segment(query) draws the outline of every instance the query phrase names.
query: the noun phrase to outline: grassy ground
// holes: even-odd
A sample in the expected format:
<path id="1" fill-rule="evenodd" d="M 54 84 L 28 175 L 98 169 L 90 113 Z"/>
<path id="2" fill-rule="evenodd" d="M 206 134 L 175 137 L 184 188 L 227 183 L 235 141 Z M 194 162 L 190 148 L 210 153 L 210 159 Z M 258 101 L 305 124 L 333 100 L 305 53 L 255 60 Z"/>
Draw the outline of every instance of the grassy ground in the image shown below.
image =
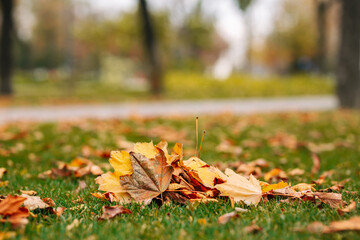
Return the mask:
<path id="1" fill-rule="evenodd" d="M 184 72 L 169 72 L 165 78 L 165 90 L 164 99 L 194 99 L 217 98 L 269 97 L 311 95 L 333 94 L 333 82 L 329 78 L 320 76 L 300 75 L 281 77 L 277 76 L 257 77 L 246 75 L 234 75 L 223 81 L 219 81 L 198 73 Z M 32 105 L 55 104 L 86 103 L 97 103 L 127 101 L 137 101 L 152 100 L 151 96 L 145 92 L 131 90 L 120 85 L 114 84 L 108 84 L 96 81 L 83 80 L 79 80 L 70 85 L 65 81 L 50 79 L 40 82 L 33 81 L 31 76 L 18 73 L 15 77 L 15 93 L 14 97 L 0 99 L 0 105 Z"/>
<path id="2" fill-rule="evenodd" d="M 8 185 L 0 188 L 0 195 L 15 194 L 21 189 L 36 190 L 39 196 L 52 198 L 58 206 L 71 207 L 77 205 L 70 202 L 80 195 L 85 201 L 86 209 L 76 211 L 66 210 L 60 218 L 38 214 L 38 218 L 30 218 L 30 223 L 22 230 L 17 230 L 18 238 L 33 239 L 177 239 L 314 239 L 322 238 L 333 239 L 355 239 L 360 237 L 359 233 L 348 232 L 325 235 L 295 232 L 294 228 L 303 227 L 313 221 L 320 221 L 326 224 L 335 220 L 347 219 L 354 215 L 359 215 L 359 196 L 343 193 L 344 200 L 348 202 L 352 199 L 358 202 L 356 211 L 340 216 L 337 211 L 326 205 L 320 208 L 309 202 L 282 203 L 277 198 L 250 208 L 239 203 L 240 207 L 249 208 L 248 212 L 224 225 L 218 225 L 217 218 L 221 215 L 231 211 L 231 205 L 226 202 L 195 206 L 173 204 L 159 208 L 155 206 L 142 207 L 135 204 L 126 205 L 134 214 L 119 216 L 109 221 L 98 222 L 95 217 L 101 214 L 101 207 L 106 203 L 91 196 L 90 193 L 98 191 L 93 176 L 85 176 L 87 188 L 78 194 L 74 193 L 79 180 L 71 178 L 51 180 L 42 180 L 37 178 L 37 174 L 54 166 L 54 162 L 58 160 L 67 162 L 82 154 L 82 148 L 86 146 L 103 151 L 117 149 L 117 143 L 124 135 L 128 141 L 143 141 L 167 139 L 172 143 L 176 140 L 184 142 L 188 157 L 194 148 L 194 120 L 190 118 L 170 118 L 164 119 L 147 119 L 135 118 L 127 120 L 91 121 L 82 121 L 71 123 L 59 123 L 35 124 L 31 123 L 15 124 L 0 129 L 0 166 L 8 168 L 8 172 L 2 179 L 8 181 Z M 324 113 L 265 115 L 238 117 L 227 115 L 200 117 L 201 129 L 207 129 L 207 134 L 202 151 L 201 158 L 210 163 L 221 161 L 250 161 L 262 157 L 271 163 L 270 169 L 278 166 L 286 171 L 292 168 L 301 168 L 307 170 L 303 176 L 288 179 L 293 184 L 315 180 L 323 171 L 334 169 L 335 173 L 322 187 L 331 186 L 331 180 L 339 181 L 351 177 L 351 181 L 345 184 L 345 190 L 358 191 L 360 184 L 360 114 L 356 112 L 330 112 Z M 303 146 L 311 142 L 316 144 L 327 143 L 333 148 L 319 153 L 321 160 L 320 173 L 311 176 L 312 161 L 309 150 Z M 217 152 L 216 147 L 222 139 L 230 139 L 237 145 L 243 147 L 243 153 L 238 156 Z M 259 234 L 249 234 L 243 229 L 254 222 L 264 229 Z M 90 159 L 103 166 L 107 163 L 107 159 L 91 155 Z M 80 220 L 80 225 L 69 230 L 65 228 L 76 219 Z M 0 232 L 11 230 L 9 225 L 0 225 Z M 166 126 L 165 130 L 147 131 L 159 126 Z M 21 135 L 12 135 L 21 131 Z M 7 156 L 5 150 L 11 151 Z"/>

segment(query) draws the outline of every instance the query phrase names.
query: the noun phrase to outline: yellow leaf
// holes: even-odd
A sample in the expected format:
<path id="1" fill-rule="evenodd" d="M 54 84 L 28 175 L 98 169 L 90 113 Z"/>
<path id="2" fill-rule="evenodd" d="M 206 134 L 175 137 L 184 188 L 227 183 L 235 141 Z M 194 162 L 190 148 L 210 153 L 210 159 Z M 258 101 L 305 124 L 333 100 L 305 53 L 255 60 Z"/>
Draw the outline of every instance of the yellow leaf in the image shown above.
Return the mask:
<path id="1" fill-rule="evenodd" d="M 130 195 L 124 189 L 120 184 L 119 179 L 120 178 L 113 173 L 108 172 L 96 178 L 95 181 L 99 186 L 98 190 L 114 193 L 118 199 L 123 201 L 128 203 L 131 199 Z"/>
<path id="2" fill-rule="evenodd" d="M 128 175 L 132 174 L 133 171 L 130 159 L 130 156 L 128 152 L 124 151 L 112 151 L 111 154 L 109 161 L 111 165 L 114 169 L 115 170 L 115 174 L 117 177 L 121 176 Z"/>
<path id="3" fill-rule="evenodd" d="M 134 146 L 134 151 L 135 153 L 139 153 L 145 156 L 146 158 L 151 159 L 155 158 L 155 157 L 157 153 L 154 146 L 152 141 L 148 143 L 142 142 L 144 143 L 136 143 Z"/>
<path id="4" fill-rule="evenodd" d="M 256 205 L 260 202 L 262 195 L 261 187 L 259 181 L 254 177 L 250 174 L 249 180 L 244 177 L 240 175 L 235 173 L 232 169 L 225 169 L 225 173 L 228 177 L 227 182 L 220 184 L 214 186 L 220 191 L 221 195 L 226 196 L 233 197 L 235 202 L 243 201 L 245 204 L 249 205 L 253 204 Z"/>
<path id="5" fill-rule="evenodd" d="M 288 184 L 282 181 L 280 182 L 275 184 L 271 184 L 263 187 L 262 190 L 263 193 L 269 192 L 269 191 L 277 189 L 280 189 L 288 186 Z"/>

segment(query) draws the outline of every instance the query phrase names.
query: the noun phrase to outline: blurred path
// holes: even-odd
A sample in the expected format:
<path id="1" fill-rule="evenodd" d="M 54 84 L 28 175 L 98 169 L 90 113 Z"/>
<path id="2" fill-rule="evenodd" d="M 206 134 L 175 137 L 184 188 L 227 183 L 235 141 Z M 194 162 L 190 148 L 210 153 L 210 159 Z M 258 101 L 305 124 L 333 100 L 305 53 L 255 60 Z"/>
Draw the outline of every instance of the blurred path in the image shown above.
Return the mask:
<path id="1" fill-rule="evenodd" d="M 25 121 L 31 120 L 36 121 L 53 121 L 68 120 L 82 118 L 97 118 L 101 119 L 110 118 L 125 118 L 133 115 L 146 116 L 188 115 L 215 114 L 227 112 L 231 112 L 235 114 L 246 114 L 276 112 L 297 111 L 318 111 L 331 110 L 337 108 L 337 101 L 335 97 L 331 96 L 314 96 L 310 97 L 272 98 L 268 99 L 260 98 L 243 99 L 207 100 L 164 101 L 143 103 L 126 103 L 95 105 L 77 105 L 55 106 L 27 107 L 16 107 L 0 108 L 0 124 L 2 124 L 20 120 Z"/>

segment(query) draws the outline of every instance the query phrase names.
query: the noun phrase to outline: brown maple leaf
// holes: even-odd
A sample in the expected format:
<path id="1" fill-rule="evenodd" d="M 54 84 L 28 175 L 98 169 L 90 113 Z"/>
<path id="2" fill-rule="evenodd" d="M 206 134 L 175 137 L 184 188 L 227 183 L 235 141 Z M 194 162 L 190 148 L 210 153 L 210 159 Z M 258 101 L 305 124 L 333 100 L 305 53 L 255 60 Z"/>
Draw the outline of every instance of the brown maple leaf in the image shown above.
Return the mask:
<path id="1" fill-rule="evenodd" d="M 173 168 L 172 166 L 167 164 L 165 154 L 160 148 L 156 148 L 157 152 L 155 158 L 148 158 L 141 154 L 133 152 L 130 152 L 131 161 L 133 172 L 129 177 L 129 175 L 120 177 L 120 183 L 124 188 L 131 196 L 135 201 L 139 202 L 143 202 L 154 198 L 162 194 L 168 187 L 172 178 Z"/>
<path id="2" fill-rule="evenodd" d="M 18 196 L 14 196 L 8 195 L 5 199 L 0 202 L 0 215 L 4 216 L 4 217 L 0 219 L 0 222 L 10 222 L 12 226 L 17 227 L 15 226 L 24 225 L 28 223 L 29 210 L 25 207 L 19 207 L 25 202 L 26 198 Z"/>

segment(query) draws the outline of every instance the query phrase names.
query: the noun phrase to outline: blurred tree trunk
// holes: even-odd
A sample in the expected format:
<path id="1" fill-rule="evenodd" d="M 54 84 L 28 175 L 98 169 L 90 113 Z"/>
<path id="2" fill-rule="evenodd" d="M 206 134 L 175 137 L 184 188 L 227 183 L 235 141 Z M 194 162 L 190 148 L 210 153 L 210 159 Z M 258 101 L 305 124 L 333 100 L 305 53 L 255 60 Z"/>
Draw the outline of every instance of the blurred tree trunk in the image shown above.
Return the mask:
<path id="1" fill-rule="evenodd" d="M 13 91 L 12 86 L 12 41 L 13 19 L 13 0 L 2 0 L 1 10 L 2 14 L 2 21 L 1 38 L 0 61 L 1 65 L 0 74 L 0 95 L 11 95 Z"/>
<path id="2" fill-rule="evenodd" d="M 317 66 L 320 72 L 323 73 L 326 71 L 325 68 L 325 64 L 326 59 L 325 55 L 326 49 L 326 15 L 327 5 L 328 3 L 322 0 L 319 0 L 317 4 L 317 26 L 318 32 L 317 47 L 318 51 L 317 56 L 316 62 L 317 60 Z"/>
<path id="3" fill-rule="evenodd" d="M 337 92 L 341 107 L 350 108 L 356 108 L 360 109 L 360 72 L 359 68 L 360 60 L 359 61 L 360 53 L 360 0 L 342 0 L 342 12 L 340 29 L 341 27 L 341 40 L 338 59 L 337 80 Z"/>
<path id="4" fill-rule="evenodd" d="M 148 77 L 150 81 L 151 87 L 151 91 L 155 96 L 159 96 L 163 90 L 162 81 L 162 75 L 160 62 L 157 50 L 157 46 L 155 34 L 153 25 L 148 8 L 146 0 L 139 0 L 139 11 L 142 25 L 143 39 L 144 49 L 147 56 L 148 66 Z"/>

